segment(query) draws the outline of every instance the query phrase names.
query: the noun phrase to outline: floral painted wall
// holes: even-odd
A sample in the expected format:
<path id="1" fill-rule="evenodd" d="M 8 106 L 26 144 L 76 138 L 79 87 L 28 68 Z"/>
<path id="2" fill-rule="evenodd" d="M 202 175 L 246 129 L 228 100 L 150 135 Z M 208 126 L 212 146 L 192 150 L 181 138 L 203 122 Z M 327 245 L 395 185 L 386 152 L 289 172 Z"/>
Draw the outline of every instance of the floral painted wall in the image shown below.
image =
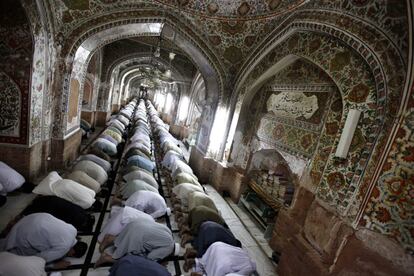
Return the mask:
<path id="1" fill-rule="evenodd" d="M 380 178 L 372 191 L 360 225 L 387 235 L 393 238 L 400 243 L 409 252 L 414 252 L 414 88 L 413 86 L 410 96 L 405 114 L 390 152 L 382 169 Z"/>
<path id="2" fill-rule="evenodd" d="M 306 58 L 314 63 L 329 75 L 336 85 L 341 93 L 342 103 L 335 100 L 332 108 L 336 110 L 344 109 L 341 115 L 337 114 L 328 119 L 328 123 L 324 132 L 335 133 L 330 137 L 324 135 L 320 138 L 317 155 L 323 159 L 316 157 L 317 165 L 312 165 L 312 175 L 318 198 L 325 202 L 340 214 L 346 215 L 352 198 L 357 194 L 360 183 L 360 178 L 368 161 L 365 157 L 374 149 L 371 142 L 377 138 L 380 128 L 374 128 L 375 123 L 383 119 L 378 111 L 377 95 L 374 78 L 368 65 L 354 50 L 332 37 L 311 32 L 297 32 L 289 37 L 267 54 L 248 76 L 245 87 L 249 87 L 257 79 L 269 68 L 288 55 L 293 55 Z M 348 155 L 347 162 L 339 163 L 335 161 L 334 155 L 340 134 L 336 132 L 344 126 L 344 117 L 350 108 L 355 108 L 363 111 L 363 119 L 359 122 L 353 145 Z M 300 139 L 294 143 L 300 143 Z M 240 90 L 246 91 L 246 88 Z"/>
<path id="3" fill-rule="evenodd" d="M 6 0 L 0 2 L 0 81 L 1 85 L 0 102 L 1 109 L 0 116 L 0 142 L 4 143 L 23 144 L 28 144 L 28 120 L 30 89 L 30 80 L 33 50 L 33 44 L 30 24 L 19 1 Z"/>
<path id="4" fill-rule="evenodd" d="M 269 146 L 273 146 L 279 149 L 307 160 L 311 158 L 315 152 L 328 108 L 331 102 L 331 97 L 337 89 L 335 85 L 332 81 L 321 69 L 305 60 L 301 59 L 276 74 L 261 91 L 261 93 L 266 93 L 257 128 L 257 135 L 260 140 Z"/>

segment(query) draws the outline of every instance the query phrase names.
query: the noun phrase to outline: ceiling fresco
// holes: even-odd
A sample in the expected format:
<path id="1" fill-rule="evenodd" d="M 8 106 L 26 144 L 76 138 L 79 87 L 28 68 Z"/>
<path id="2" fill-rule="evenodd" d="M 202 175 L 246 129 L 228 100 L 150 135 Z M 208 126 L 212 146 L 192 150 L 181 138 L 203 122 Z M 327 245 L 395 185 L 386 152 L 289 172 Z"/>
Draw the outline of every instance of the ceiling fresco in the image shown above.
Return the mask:
<path id="1" fill-rule="evenodd" d="M 144 16 L 157 16 L 162 17 L 168 15 L 181 22 L 185 22 L 187 27 L 206 44 L 216 59 L 214 62 L 219 63 L 229 83 L 233 83 L 234 78 L 240 71 L 241 66 L 251 57 L 253 52 L 261 48 L 268 37 L 284 22 L 290 17 L 301 11 L 315 11 L 329 10 L 333 12 L 340 12 L 350 17 L 348 22 L 340 21 L 345 28 L 352 28 L 352 18 L 358 18 L 373 26 L 379 26 L 394 42 L 394 46 L 399 49 L 403 57 L 407 56 L 407 33 L 402 31 L 407 21 L 407 16 L 400 12 L 405 9 L 405 1 L 393 0 L 333 0 L 329 1 L 323 0 L 308 1 L 300 0 L 169 0 L 48 0 L 48 8 L 53 11 L 53 26 L 59 37 L 66 38 L 74 32 L 87 31 L 88 27 L 80 27 L 85 23 L 91 27 L 95 27 L 103 23 L 113 22 L 127 17 L 129 12 L 135 11 Z M 167 47 L 173 48 L 172 43 L 166 42 Z M 150 10 L 155 10 L 157 13 L 145 13 Z M 119 13 L 114 17 L 114 13 Z M 381 2 L 380 6 L 377 2 Z"/>
<path id="2" fill-rule="evenodd" d="M 256 20 L 276 16 L 291 10 L 306 2 L 305 0 L 224 0 L 155 0 L 179 11 L 191 14 L 195 16 L 199 16 L 217 20 Z"/>

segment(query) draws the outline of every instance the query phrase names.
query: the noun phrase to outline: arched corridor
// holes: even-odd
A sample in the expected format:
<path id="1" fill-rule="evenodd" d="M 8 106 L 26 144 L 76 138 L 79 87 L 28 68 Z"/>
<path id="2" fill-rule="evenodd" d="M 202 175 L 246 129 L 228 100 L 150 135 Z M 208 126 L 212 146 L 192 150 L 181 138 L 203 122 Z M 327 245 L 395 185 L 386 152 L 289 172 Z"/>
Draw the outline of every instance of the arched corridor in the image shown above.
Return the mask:
<path id="1" fill-rule="evenodd" d="M 113 173 L 107 182 L 109 193 L 116 187 L 124 165 L 128 144 L 132 142 L 132 129 L 141 124 L 131 114 L 141 114 L 150 140 L 138 150 L 156 164 L 153 177 L 168 191 L 171 170 L 162 164 L 166 150 L 157 148 L 158 134 L 150 120 L 155 113 L 166 126 L 169 138 L 179 140 L 179 149 L 197 180 L 225 209 L 230 208 L 262 249 L 268 265 L 281 275 L 412 275 L 414 271 L 414 21 L 414 4 L 412 0 L 233 0 L 177 0 L 3 0 L 0 4 L 0 87 L 0 166 L 0 189 L 2 229 L 33 200 L 29 182 L 36 186 L 53 171 L 66 176 L 103 135 L 114 144 L 106 145 L 113 155 L 108 159 Z M 174 269 L 184 264 L 180 254 Z M 109 206 L 110 194 L 100 198 Z M 8 168 L 13 169 L 13 179 L 9 183 Z M 91 254 L 87 267 L 96 261 Z"/>

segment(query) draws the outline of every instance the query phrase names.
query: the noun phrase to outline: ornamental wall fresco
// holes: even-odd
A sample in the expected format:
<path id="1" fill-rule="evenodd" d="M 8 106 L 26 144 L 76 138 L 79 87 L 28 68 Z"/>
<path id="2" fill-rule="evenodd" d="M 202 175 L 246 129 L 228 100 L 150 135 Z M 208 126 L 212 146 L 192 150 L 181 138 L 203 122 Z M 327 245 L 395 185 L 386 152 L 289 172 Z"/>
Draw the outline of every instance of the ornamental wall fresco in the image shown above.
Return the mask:
<path id="1" fill-rule="evenodd" d="M 401 243 L 403 247 L 411 252 L 414 252 L 414 220 L 413 216 L 414 212 L 414 88 L 413 86 L 403 121 L 397 133 L 396 139 L 392 145 L 391 151 L 382 169 L 381 175 L 376 186 L 372 190 L 363 218 L 360 223 L 360 226 L 365 227 L 392 237 L 396 240 Z"/>
<path id="2" fill-rule="evenodd" d="M 320 199 L 326 202 L 340 214 L 345 215 L 351 198 L 357 193 L 360 177 L 368 160 L 361 160 L 361 155 L 365 155 L 372 151 L 372 144 L 366 142 L 375 139 L 379 132 L 378 128 L 374 129 L 375 121 L 380 119 L 380 114 L 376 111 L 377 105 L 377 99 L 374 79 L 367 64 L 363 61 L 359 55 L 350 48 L 331 37 L 311 32 L 299 32 L 292 35 L 272 50 L 253 70 L 246 81 L 247 85 L 252 83 L 266 70 L 283 57 L 292 54 L 305 57 L 321 67 L 335 82 L 342 94 L 344 115 L 350 107 L 362 110 L 364 119 L 359 122 L 357 134 L 355 136 L 358 141 L 350 150 L 348 160 L 356 160 L 360 162 L 346 162 L 342 164 L 335 163 L 333 156 L 339 137 L 338 133 L 332 141 L 322 136 L 318 149 L 323 149 L 323 154 L 328 156 L 325 167 L 318 166 L 313 170 L 314 180 L 321 179 L 314 183 L 317 187 L 317 194 Z M 343 127 L 344 121 L 342 114 L 341 119 L 337 121 L 339 130 Z"/>
<path id="3" fill-rule="evenodd" d="M 20 124 L 21 92 L 19 88 L 15 82 L 7 75 L 0 71 L 0 92 L 1 90 L 0 99 L 0 135 L 3 136 L 15 137 L 19 137 L 20 128 Z"/>
<path id="4" fill-rule="evenodd" d="M 2 106 L 2 113 L 0 137 L 0 143 L 28 144 L 28 119 L 29 111 L 30 79 L 32 62 L 33 46 L 32 35 L 29 22 L 21 5 L 18 1 L 1 1 L 0 7 L 1 12 L 0 21 L 0 67 L 2 87 L 5 89 L 0 92 L 1 104 L 15 104 L 12 106 Z"/>

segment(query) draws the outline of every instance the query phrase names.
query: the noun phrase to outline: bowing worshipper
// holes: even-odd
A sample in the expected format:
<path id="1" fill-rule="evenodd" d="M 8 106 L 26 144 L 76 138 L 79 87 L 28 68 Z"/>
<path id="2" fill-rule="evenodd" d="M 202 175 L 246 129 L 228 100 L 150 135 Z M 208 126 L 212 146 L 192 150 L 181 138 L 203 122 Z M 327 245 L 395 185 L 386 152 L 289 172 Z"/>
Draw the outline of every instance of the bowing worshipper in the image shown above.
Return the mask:
<path id="1" fill-rule="evenodd" d="M 62 258 L 66 256 L 79 258 L 83 256 L 87 249 L 87 244 L 76 239 L 77 231 L 75 227 L 47 213 L 36 213 L 23 217 L 20 221 L 15 224 L 6 238 L 0 241 L 0 249 L 15 254 L 23 256 L 37 256 L 43 258 L 48 263 Z M 67 267 L 70 263 L 63 260 L 55 264 L 55 268 L 60 268 Z"/>
<path id="2" fill-rule="evenodd" d="M 54 195 L 58 197 L 69 201 L 85 209 L 89 208 L 93 205 L 95 201 L 95 197 L 96 193 L 92 190 L 72 180 L 68 179 L 62 179 L 57 172 L 53 171 L 39 183 L 33 191 L 33 193 L 41 195 Z"/>
<path id="3" fill-rule="evenodd" d="M 64 177 L 67 179 L 69 179 L 74 181 L 92 190 L 96 193 L 97 193 L 101 190 L 101 186 L 98 182 L 83 171 L 78 170 L 74 170 L 76 171 L 73 171 L 69 174 Z"/>
<path id="4" fill-rule="evenodd" d="M 99 149 L 91 147 L 88 151 L 89 154 L 92 154 L 98 156 L 100 158 L 105 160 L 106 161 L 110 162 L 111 160 L 111 158 L 106 153 Z"/>
<path id="5" fill-rule="evenodd" d="M 119 191 L 122 196 L 123 199 L 128 199 L 131 195 L 137 191 L 150 191 L 155 193 L 159 193 L 158 189 L 157 189 L 151 185 L 144 181 L 139 179 L 135 179 L 127 182 L 122 185 L 121 186 Z"/>
<path id="6" fill-rule="evenodd" d="M 84 209 L 90 209 L 95 202 L 95 197 L 96 193 L 92 190 L 72 180 L 68 179 L 59 180 L 52 185 L 53 194 L 59 197 L 67 200 L 83 208 Z"/>
<path id="7" fill-rule="evenodd" d="M 172 194 L 171 192 L 172 202 L 175 204 L 180 203 L 178 204 L 182 204 L 185 208 L 185 206 L 188 206 L 188 198 L 191 193 L 196 191 L 200 192 L 204 191 L 202 186 L 199 183 L 198 185 L 190 183 L 184 183 L 177 185 L 172 188 Z"/>
<path id="8" fill-rule="evenodd" d="M 170 150 L 164 154 L 163 161 L 161 162 L 162 166 L 170 170 L 171 170 L 172 165 L 175 161 L 176 160 L 184 160 L 184 157 L 178 153 L 174 151 Z"/>
<path id="9" fill-rule="evenodd" d="M 200 226 L 203 222 L 208 221 L 212 221 L 222 225 L 226 225 L 224 219 L 219 215 L 217 211 L 208 207 L 204 206 L 197 206 L 190 211 L 187 220 L 187 225 L 184 224 L 186 220 L 184 216 L 178 219 L 179 228 L 181 229 L 180 232 L 182 235 L 182 239 L 181 243 L 183 246 L 188 242 L 193 241 L 193 236 L 197 236 Z"/>
<path id="10" fill-rule="evenodd" d="M 178 255 L 180 247 L 179 245 L 174 243 L 174 241 L 171 230 L 166 226 L 156 222 L 149 222 L 143 223 L 139 221 L 132 221 L 124 228 L 118 236 L 108 242 L 113 243 L 114 249 L 112 254 L 107 253 L 106 251 L 101 254 L 94 267 L 97 267 L 104 263 L 113 263 L 127 254 L 132 254 L 145 257 L 150 260 L 157 261 L 162 260 L 170 255 Z"/>
<path id="11" fill-rule="evenodd" d="M 155 164 L 151 160 L 138 155 L 132 155 L 134 156 L 130 156 L 127 160 L 127 166 L 136 166 L 146 170 L 151 173 L 152 173 L 155 167 Z"/>
<path id="12" fill-rule="evenodd" d="M 0 275 L 5 276 L 46 276 L 45 267 L 45 261 L 43 258 L 36 256 L 21 256 L 7 252 L 0 252 Z"/>
<path id="13" fill-rule="evenodd" d="M 164 199 L 160 194 L 149 191 L 137 191 L 128 198 L 123 205 L 131 207 L 144 212 L 150 215 L 154 218 L 158 218 L 166 214 L 166 215 L 170 216 L 171 212 L 170 208 L 168 208 Z M 123 203 L 119 198 L 114 198 L 112 202 L 113 204 L 118 205 Z"/>
<path id="14" fill-rule="evenodd" d="M 154 222 L 154 218 L 147 214 L 143 212 L 133 208 L 127 206 L 123 207 L 114 206 L 111 210 L 111 214 L 110 218 L 103 228 L 98 238 L 98 242 L 100 243 L 99 251 L 102 252 L 125 227 L 128 224 L 133 221 L 139 221 L 143 223 L 150 222 Z"/>
<path id="15" fill-rule="evenodd" d="M 146 156 L 151 156 L 151 148 L 146 147 L 145 145 L 138 142 L 133 142 L 135 143 L 131 143 L 126 147 L 126 151 L 129 151 L 131 149 L 136 148 L 143 152 Z"/>
<path id="16" fill-rule="evenodd" d="M 2 161 L 0 161 L 0 186 L 1 184 L 0 194 L 4 196 L 8 193 L 13 191 L 19 188 L 26 182 L 24 177 L 22 175 Z"/>
<path id="17" fill-rule="evenodd" d="M 114 156 L 117 155 L 117 149 L 116 145 L 109 141 L 103 138 L 99 138 L 99 136 L 92 145 L 92 147 L 96 148 L 102 151 L 110 156 Z"/>
<path id="18" fill-rule="evenodd" d="M 197 273 L 196 275 L 205 275 L 224 276 L 228 274 L 235 273 L 239 275 L 249 276 L 256 271 L 256 264 L 251 261 L 246 251 L 239 247 L 232 246 L 222 242 L 216 242 L 212 244 L 201 258 L 189 259 L 183 267 L 186 272 L 193 266 L 193 271 Z"/>
<path id="19" fill-rule="evenodd" d="M 107 140 L 117 146 L 120 143 L 111 136 L 103 133 L 102 133 L 99 137 Z"/>
<path id="20" fill-rule="evenodd" d="M 94 162 L 89 160 L 83 160 L 78 162 L 77 162 L 73 168 L 72 171 L 82 171 L 84 172 L 92 178 L 96 180 L 100 185 L 104 184 L 107 180 L 108 179 L 108 175 L 104 169 L 100 166 Z"/>
<path id="21" fill-rule="evenodd" d="M 89 160 L 94 162 L 99 165 L 107 172 L 111 171 L 111 163 L 106 160 L 100 157 L 93 154 L 82 154 L 84 155 L 80 155 L 78 159 L 80 161 L 85 160 Z"/>
<path id="22" fill-rule="evenodd" d="M 241 247 L 241 242 L 237 239 L 234 236 L 229 229 L 220 224 L 216 223 L 212 221 L 207 221 L 202 223 L 199 229 L 198 235 L 194 238 L 193 245 L 194 249 L 188 248 L 184 255 L 185 259 L 190 258 L 201 258 L 208 249 L 210 245 L 218 241 L 237 247 Z"/>
<path id="23" fill-rule="evenodd" d="M 174 160 L 174 162 L 172 165 L 171 173 L 171 177 L 174 179 L 176 178 L 178 174 L 182 173 L 186 173 L 192 175 L 194 175 L 192 168 L 187 164 L 184 162 L 180 160 Z"/>
<path id="24" fill-rule="evenodd" d="M 125 157 L 127 159 L 132 156 L 134 155 L 138 155 L 143 157 L 146 158 L 150 159 L 150 156 L 148 156 L 140 150 L 137 148 L 132 148 L 130 149 L 126 152 Z"/>
<path id="25" fill-rule="evenodd" d="M 78 231 L 85 232 L 91 232 L 95 221 L 95 217 L 87 212 L 79 206 L 72 203 L 62 198 L 54 196 L 40 196 L 35 198 L 32 203 L 23 210 L 21 214 L 25 216 L 35 213 L 48 213 L 61 220 L 74 226 Z"/>
<path id="26" fill-rule="evenodd" d="M 199 206 L 205 206 L 211 209 L 216 211 L 218 214 L 218 210 L 213 200 L 206 194 L 204 192 L 194 191 L 188 195 L 188 211 L 190 211 L 196 207 Z"/>
<path id="27" fill-rule="evenodd" d="M 109 276 L 119 276 L 136 275 L 139 271 L 139 276 L 172 276 L 165 267 L 158 263 L 141 256 L 132 255 L 128 255 L 123 257 L 114 263 L 110 269 L 110 273 Z"/>
<path id="28" fill-rule="evenodd" d="M 159 186 L 153 175 L 148 172 L 148 171 L 141 168 L 134 166 L 130 166 L 125 172 L 122 177 L 126 182 L 138 179 L 142 180 L 146 182 L 157 189 L 159 188 Z"/>
<path id="29" fill-rule="evenodd" d="M 197 177 L 193 174 L 183 173 L 178 173 L 173 179 L 176 185 L 182 184 L 183 183 L 187 183 L 200 184 L 198 181 Z"/>

